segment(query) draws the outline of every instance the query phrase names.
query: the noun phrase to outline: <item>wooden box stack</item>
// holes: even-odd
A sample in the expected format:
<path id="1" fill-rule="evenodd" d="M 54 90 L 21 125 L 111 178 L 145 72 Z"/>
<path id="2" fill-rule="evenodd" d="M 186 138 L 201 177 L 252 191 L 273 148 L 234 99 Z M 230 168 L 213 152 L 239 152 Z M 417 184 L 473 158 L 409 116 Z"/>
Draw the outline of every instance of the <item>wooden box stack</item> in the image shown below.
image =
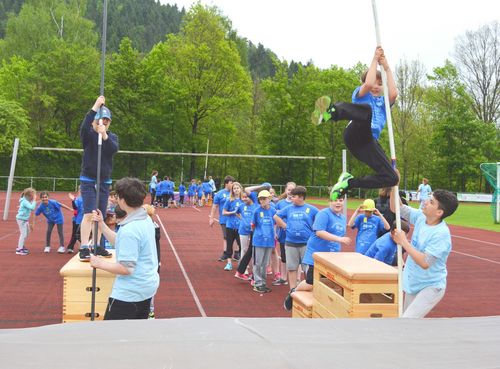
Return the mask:
<path id="1" fill-rule="evenodd" d="M 357 253 L 342 252 L 338 253 L 323 252 L 313 254 L 314 262 L 313 307 L 312 318 L 347 318 L 398 317 L 398 274 L 397 269 L 376 260 Z"/>
<path id="2" fill-rule="evenodd" d="M 292 293 L 293 302 L 292 311 L 292 318 L 312 318 L 313 306 L 314 299 L 312 291 L 296 291 Z"/>
<path id="3" fill-rule="evenodd" d="M 80 262 L 77 254 L 71 259 L 61 268 L 60 273 L 64 280 L 63 285 L 63 322 L 91 321 L 92 273 L 93 275 L 93 269 L 88 262 Z M 97 270 L 96 289 L 95 320 L 101 320 L 103 319 L 109 296 L 115 279 L 115 275 L 101 270 Z M 108 260 L 114 263 L 115 259 L 115 255 Z"/>

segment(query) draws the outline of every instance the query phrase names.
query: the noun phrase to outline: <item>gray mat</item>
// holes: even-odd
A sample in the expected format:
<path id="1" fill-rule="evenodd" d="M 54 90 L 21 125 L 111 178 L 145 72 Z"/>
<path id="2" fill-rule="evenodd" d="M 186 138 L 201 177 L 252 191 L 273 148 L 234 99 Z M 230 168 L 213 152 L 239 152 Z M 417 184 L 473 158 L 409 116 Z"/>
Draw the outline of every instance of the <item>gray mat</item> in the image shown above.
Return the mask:
<path id="1" fill-rule="evenodd" d="M 186 318 L 139 321 L 115 321 L 61 324 L 34 328 L 0 330 L 0 368 L 18 369 L 31 368 L 43 369 L 94 368 L 121 369 L 192 368 L 217 369 L 296 368 L 305 369 L 328 368 L 385 368 L 445 368 L 449 369 L 472 368 L 500 368 L 500 316 L 494 317 L 437 319 L 341 319 L 335 320 L 275 318 L 271 319 L 243 318 Z"/>

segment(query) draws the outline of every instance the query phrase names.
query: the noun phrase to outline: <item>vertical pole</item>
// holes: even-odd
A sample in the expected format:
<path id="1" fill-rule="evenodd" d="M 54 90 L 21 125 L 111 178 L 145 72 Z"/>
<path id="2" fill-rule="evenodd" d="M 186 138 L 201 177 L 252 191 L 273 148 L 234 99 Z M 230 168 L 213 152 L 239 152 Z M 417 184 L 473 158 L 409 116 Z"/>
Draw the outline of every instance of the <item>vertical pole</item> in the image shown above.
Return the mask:
<path id="1" fill-rule="evenodd" d="M 497 162 L 497 175 L 495 193 L 497 197 L 496 204 L 496 210 L 495 223 L 500 223 L 500 162 Z"/>
<path id="2" fill-rule="evenodd" d="M 13 151 L 11 161 L 10 174 L 9 174 L 7 190 L 4 211 L 3 219 L 5 222 L 8 218 L 8 216 L 10 205 L 11 195 L 12 191 L 14 176 L 16 163 L 19 144 L 19 138 L 15 138 L 14 143 Z"/>
<path id="3" fill-rule="evenodd" d="M 348 150 L 344 149 L 342 151 L 342 173 L 347 172 L 347 151 Z M 344 205 L 343 214 L 347 219 L 347 194 L 345 194 L 344 197 Z"/>
<path id="4" fill-rule="evenodd" d="M 182 155 L 181 158 L 181 177 L 180 182 L 183 183 L 183 162 L 184 160 Z"/>
<path id="5" fill-rule="evenodd" d="M 207 139 L 207 143 L 206 158 L 204 172 L 204 179 L 208 178 L 207 177 L 207 171 L 208 161 L 209 145 L 209 139 Z"/>
<path id="6" fill-rule="evenodd" d="M 394 137 L 392 123 L 392 119 L 390 107 L 389 94 L 387 83 L 387 76 L 384 68 L 381 68 L 381 72 L 383 87 L 388 130 L 389 138 L 390 152 L 393 168 L 396 169 L 396 157 L 394 141 Z M 403 301 L 402 278 L 402 266 L 403 262 L 402 257 L 402 250 L 401 245 L 397 245 L 398 271 L 398 298 L 399 316 L 402 316 Z M 399 231 L 401 228 L 400 208 L 399 191 L 399 186 L 397 185 L 393 187 L 393 195 L 396 200 L 395 205 L 396 226 Z M 374 20 L 377 46 L 381 46 L 381 41 L 377 10 L 376 5 L 376 0 L 372 0 L 372 5 Z"/>

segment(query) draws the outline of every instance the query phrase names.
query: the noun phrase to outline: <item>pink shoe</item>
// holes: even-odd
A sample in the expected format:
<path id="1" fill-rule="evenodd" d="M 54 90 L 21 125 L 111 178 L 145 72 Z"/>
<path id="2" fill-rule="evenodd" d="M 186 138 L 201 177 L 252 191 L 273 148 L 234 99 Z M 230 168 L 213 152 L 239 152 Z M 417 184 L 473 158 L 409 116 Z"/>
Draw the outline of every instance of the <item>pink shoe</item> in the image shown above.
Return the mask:
<path id="1" fill-rule="evenodd" d="M 237 271 L 234 276 L 234 277 L 242 280 L 247 281 L 249 280 L 249 277 L 247 275 L 240 273 Z"/>

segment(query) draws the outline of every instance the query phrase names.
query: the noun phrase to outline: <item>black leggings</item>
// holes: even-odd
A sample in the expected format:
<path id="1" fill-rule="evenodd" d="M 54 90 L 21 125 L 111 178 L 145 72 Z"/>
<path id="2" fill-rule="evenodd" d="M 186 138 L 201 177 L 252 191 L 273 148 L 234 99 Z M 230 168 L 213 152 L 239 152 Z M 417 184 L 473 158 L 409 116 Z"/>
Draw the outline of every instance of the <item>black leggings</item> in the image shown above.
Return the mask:
<path id="1" fill-rule="evenodd" d="M 371 107 L 367 104 L 339 103 L 334 105 L 338 115 L 336 120 L 351 120 L 344 132 L 344 141 L 348 149 L 352 155 L 375 171 L 375 174 L 365 176 L 351 179 L 349 182 L 349 188 L 378 188 L 391 187 L 397 184 L 398 178 L 388 159 L 378 141 L 373 138 L 371 129 L 372 111 Z"/>
<path id="2" fill-rule="evenodd" d="M 236 239 L 239 251 L 241 249 L 241 245 L 238 231 L 239 230 L 230 228 L 226 228 L 226 248 L 225 252 L 227 257 L 232 258 L 233 252 L 233 244 Z"/>
<path id="3" fill-rule="evenodd" d="M 72 250 L 77 241 L 80 241 L 81 243 L 80 234 L 80 225 L 73 221 L 72 224 L 72 232 L 71 239 L 67 247 L 67 248 Z"/>
<path id="4" fill-rule="evenodd" d="M 244 274 L 253 256 L 253 248 L 252 241 L 253 232 L 250 236 L 249 245 L 245 253 L 240 259 L 237 270 L 240 274 Z"/>

